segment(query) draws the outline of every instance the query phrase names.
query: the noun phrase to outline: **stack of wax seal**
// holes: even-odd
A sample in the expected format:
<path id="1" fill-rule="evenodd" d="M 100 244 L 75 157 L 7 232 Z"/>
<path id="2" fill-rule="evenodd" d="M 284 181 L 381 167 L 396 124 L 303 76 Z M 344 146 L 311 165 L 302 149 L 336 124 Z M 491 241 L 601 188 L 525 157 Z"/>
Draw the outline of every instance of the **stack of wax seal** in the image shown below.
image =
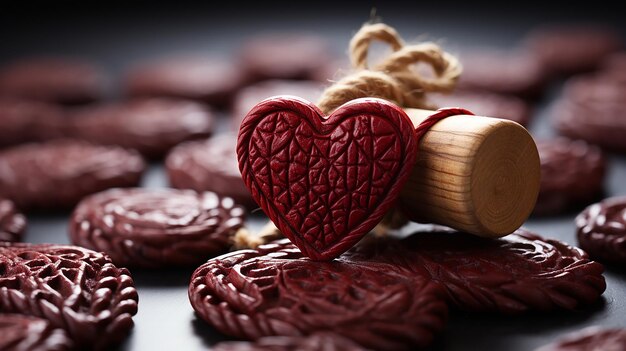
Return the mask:
<path id="1" fill-rule="evenodd" d="M 612 159 L 605 150 L 625 151 L 623 113 L 626 60 L 619 37 L 604 29 L 544 29 L 531 33 L 514 51 L 481 50 L 453 55 L 431 42 L 408 44 L 390 26 L 373 22 L 356 31 L 348 49 L 351 69 L 342 71 L 327 42 L 314 35 L 264 35 L 243 44 L 234 58 L 205 55 L 171 55 L 132 64 L 122 78 L 118 99 L 107 95 L 108 78 L 95 65 L 81 60 L 56 57 L 27 58 L 0 68 L 0 350 L 113 350 L 130 335 L 143 289 L 162 289 L 173 275 L 182 286 L 171 294 L 182 298 L 195 328 L 212 328 L 233 339 L 214 346 L 216 350 L 405 350 L 428 348 L 445 340 L 448 316 L 487 313 L 504 324 L 525 313 L 546 316 L 597 308 L 607 287 L 602 262 L 615 268 L 626 263 L 626 196 L 602 199 Z M 568 77 L 563 93 L 548 110 L 559 137 L 535 141 L 525 127 L 532 122 L 533 105 L 551 82 Z M 529 216 L 551 216 L 583 209 L 574 222 L 580 248 L 522 227 Z M 545 351 L 589 344 L 607 348 L 624 346 L 624 329 L 587 329 L 546 346 Z M 66 212 L 62 238 L 73 245 L 35 243 L 55 241 L 48 216 Z M 164 176 L 171 188 L 156 189 L 151 182 L 156 173 Z M 371 53 L 377 40 L 391 49 L 385 56 Z M 45 231 L 46 239 L 29 236 L 27 219 L 37 231 Z M 149 186 L 140 186 L 150 172 Z M 260 232 L 253 226 L 268 221 Z"/>

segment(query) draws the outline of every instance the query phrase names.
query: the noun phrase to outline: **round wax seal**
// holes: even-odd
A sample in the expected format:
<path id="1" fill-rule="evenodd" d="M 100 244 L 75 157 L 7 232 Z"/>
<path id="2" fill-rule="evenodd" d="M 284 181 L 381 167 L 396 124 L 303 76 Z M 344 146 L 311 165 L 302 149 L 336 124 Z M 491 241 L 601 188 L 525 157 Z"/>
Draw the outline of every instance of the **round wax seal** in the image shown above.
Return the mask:
<path id="1" fill-rule="evenodd" d="M 197 100 L 214 106 L 225 107 L 229 105 L 235 92 L 242 85 L 242 76 L 240 68 L 236 66 L 234 62 L 225 59 L 213 58 L 207 58 L 199 56 L 181 56 L 167 58 L 138 65 L 130 71 L 126 80 L 127 91 L 131 96 L 148 97 L 168 97 Z"/>
<path id="2" fill-rule="evenodd" d="M 5 313 L 14 313 L 44 318 L 54 327 L 64 329 L 79 349 L 86 348 L 97 350 L 102 350 L 123 340 L 133 326 L 132 316 L 137 312 L 137 292 L 128 271 L 114 266 L 106 255 L 78 247 L 59 245 L 35 245 L 0 243 L 0 310 Z"/>
<path id="3" fill-rule="evenodd" d="M 230 246 L 231 237 L 243 223 L 244 211 L 229 198 L 223 198 L 211 192 L 198 193 L 188 190 L 133 188 L 135 189 L 114 189 L 86 197 L 76 208 L 71 218 L 69 231 L 72 242 L 78 245 L 107 253 L 116 264 L 127 266 L 140 266 L 149 267 L 194 265 L 204 261 L 213 256 L 227 252 Z"/>
<path id="4" fill-rule="evenodd" d="M 552 112 L 554 125 L 561 134 L 574 139 L 582 139 L 607 149 L 626 153 L 626 119 L 622 118 L 626 110 L 626 75 L 622 75 L 607 73 L 581 76 L 573 78 L 567 82 L 562 96 L 553 107 Z"/>
<path id="5" fill-rule="evenodd" d="M 541 63 L 547 69 L 547 73 L 556 74 L 571 74 L 596 68 L 609 54 L 618 50 L 623 46 L 622 41 L 618 34 L 609 28 L 589 25 L 546 27 L 537 29 L 528 34 L 526 41 L 526 47 Z"/>
<path id="6" fill-rule="evenodd" d="M 588 207 L 580 214 L 576 218 L 577 234 L 579 245 L 591 255 L 599 260 L 616 264 L 622 264 L 626 263 L 626 197 L 614 197 L 592 205 Z"/>
<path id="7" fill-rule="evenodd" d="M 9 149 L 0 152 L 0 196 L 12 199 L 21 210 L 40 209 L 55 209 L 72 207 L 86 195 L 114 187 L 125 187 L 137 185 L 146 166 L 141 157 L 135 152 L 111 146 L 99 146 L 80 141 L 66 139 L 37 144 L 27 144 Z"/>
<path id="8" fill-rule="evenodd" d="M 499 51 L 487 49 L 459 55 L 463 67 L 463 72 L 458 83 L 458 89 L 475 92 L 482 91 L 526 97 L 533 97 L 540 94 L 545 84 L 545 75 L 542 67 L 536 58 L 527 54 L 511 51 Z"/>
<path id="9" fill-rule="evenodd" d="M 73 136 L 82 139 L 98 144 L 115 145 L 136 150 L 148 158 L 160 158 L 170 149 L 183 141 L 208 137 L 213 131 L 213 119 L 211 111 L 197 103 L 186 101 L 154 98 L 156 99 L 135 100 L 119 103 L 89 107 L 76 112 L 73 119 Z"/>
<path id="10" fill-rule="evenodd" d="M 205 141 L 193 141 L 182 144 L 173 149 L 167 157 L 165 164 L 170 183 L 173 187 L 183 189 L 192 189 L 200 192 L 205 191 L 212 191 L 221 195 L 233 198 L 237 204 L 243 205 L 250 209 L 259 208 L 243 181 L 238 166 L 236 151 L 236 135 L 225 134 L 212 137 Z"/>
<path id="11" fill-rule="evenodd" d="M 589 259 L 583 251 L 556 240 L 545 239 L 522 228 L 502 239 L 488 239 L 446 229 L 436 229 L 417 232 L 401 240 L 391 237 L 385 239 L 365 241 L 343 255 L 346 260 L 391 264 L 421 277 L 425 272 L 445 288 L 450 303 L 461 310 L 481 312 L 498 312 L 506 314 L 515 314 L 527 311 L 546 311 L 558 309 L 579 309 L 596 302 L 606 287 L 602 265 Z"/>
<path id="12" fill-rule="evenodd" d="M 242 69 L 246 72 L 248 81 L 257 81 L 269 79 L 284 79 L 317 80 L 327 79 L 328 65 L 334 65 L 334 60 L 331 53 L 329 45 L 322 37 L 301 33 L 303 34 L 267 34 L 252 38 L 244 43 L 239 53 L 239 59 Z"/>
<path id="13" fill-rule="evenodd" d="M 20 241 L 26 229 L 26 220 L 25 216 L 18 212 L 11 200 L 0 198 L 0 241 L 6 241 L 11 242 Z"/>
<path id="14" fill-rule="evenodd" d="M 40 141 L 61 137 L 63 135 L 65 126 L 67 121 L 61 108 L 51 104 L 43 102 L 5 98 L 0 100 L 0 147 L 4 147 L 27 142 Z"/>
<path id="15" fill-rule="evenodd" d="M 73 349 L 73 343 L 67 336 L 64 330 L 55 328 L 46 320 L 30 316 L 14 314 L 0 314 L 0 350 L 7 351 L 68 351 Z"/>
<path id="16" fill-rule="evenodd" d="M 78 104 L 91 102 L 100 99 L 104 94 L 104 80 L 100 70 L 87 62 L 71 58 L 50 57 L 32 58 L 14 62 L 0 70 L 0 95 L 10 96 L 65 104 Z"/>
<path id="17" fill-rule="evenodd" d="M 598 327 L 589 327 L 580 331 L 572 333 L 565 337 L 551 344 L 541 347 L 535 351 L 598 351 L 602 350 L 609 351 L 617 351 L 626 349 L 626 329 L 605 329 Z"/>
<path id="18" fill-rule="evenodd" d="M 429 346 L 435 333 L 442 329 L 446 320 L 447 310 L 440 287 L 425 276 L 407 275 L 402 268 L 389 264 L 337 259 L 331 262 L 316 262 L 307 258 L 286 239 L 251 250 L 238 251 L 209 260 L 194 272 L 189 290 L 191 304 L 200 317 L 223 333 L 236 337 L 255 340 L 265 336 L 277 335 L 286 336 L 299 336 L 325 331 L 332 332 L 369 348 L 380 350 L 406 350 Z"/>
<path id="19" fill-rule="evenodd" d="M 533 213 L 537 215 L 552 215 L 564 212 L 577 204 L 586 205 L 600 196 L 603 192 L 606 169 L 606 160 L 600 149 L 581 140 L 572 141 L 564 138 L 559 138 L 551 140 L 543 140 L 536 143 L 539 152 L 541 164 L 541 182 L 539 196 Z"/>

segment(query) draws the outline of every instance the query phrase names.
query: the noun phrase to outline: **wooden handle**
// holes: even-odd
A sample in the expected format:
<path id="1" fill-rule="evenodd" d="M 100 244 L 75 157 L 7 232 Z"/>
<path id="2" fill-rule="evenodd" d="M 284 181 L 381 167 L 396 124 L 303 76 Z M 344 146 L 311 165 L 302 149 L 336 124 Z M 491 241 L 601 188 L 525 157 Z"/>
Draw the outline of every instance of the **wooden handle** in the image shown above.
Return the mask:
<path id="1" fill-rule="evenodd" d="M 533 210 L 538 195 L 540 178 L 540 164 L 536 145 L 527 130 L 517 123 L 508 120 L 468 115 L 459 115 L 445 118 L 434 125 L 420 140 L 417 162 L 400 198 L 400 203 L 410 219 L 419 222 L 440 224 L 485 237 L 500 237 L 511 233 L 520 227 Z M 434 111 L 406 109 L 408 115 L 416 126 Z"/>

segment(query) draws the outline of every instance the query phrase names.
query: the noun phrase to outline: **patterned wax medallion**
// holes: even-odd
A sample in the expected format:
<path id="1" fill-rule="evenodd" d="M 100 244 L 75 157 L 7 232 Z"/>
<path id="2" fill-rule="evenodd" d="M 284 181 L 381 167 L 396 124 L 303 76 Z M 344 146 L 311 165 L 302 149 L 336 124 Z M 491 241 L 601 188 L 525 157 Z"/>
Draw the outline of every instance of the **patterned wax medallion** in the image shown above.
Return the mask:
<path id="1" fill-rule="evenodd" d="M 330 332 L 353 341 L 366 348 L 377 350 L 410 350 L 427 347 L 434 340 L 434 335 L 443 329 L 447 316 L 447 308 L 444 295 L 440 285 L 431 281 L 427 274 L 409 274 L 403 267 L 377 262 L 360 261 L 340 258 L 330 262 L 315 262 L 308 258 L 286 239 L 260 246 L 255 250 L 241 250 L 212 259 L 194 271 L 189 289 L 189 298 L 194 309 L 201 318 L 223 333 L 240 338 L 253 340 L 275 335 L 295 337 L 323 332 Z"/>
<path id="2" fill-rule="evenodd" d="M 128 270 L 116 267 L 106 255 L 75 246 L 41 244 L 37 245 L 0 243 L 0 310 L 4 313 L 14 313 L 39 317 L 48 320 L 53 327 L 64 329 L 77 347 L 101 350 L 120 342 L 127 336 L 133 326 L 132 316 L 137 313 L 138 295 Z"/>
<path id="3" fill-rule="evenodd" d="M 196 265 L 212 257 L 227 252 L 231 244 L 231 237 L 237 229 L 243 225 L 244 210 L 227 197 L 223 197 L 211 192 L 197 192 L 189 190 L 131 188 L 129 189 L 114 189 L 93 195 L 83 200 L 77 207 L 70 220 L 70 236 L 73 243 L 78 245 L 107 253 L 116 264 L 125 266 L 160 267 Z"/>

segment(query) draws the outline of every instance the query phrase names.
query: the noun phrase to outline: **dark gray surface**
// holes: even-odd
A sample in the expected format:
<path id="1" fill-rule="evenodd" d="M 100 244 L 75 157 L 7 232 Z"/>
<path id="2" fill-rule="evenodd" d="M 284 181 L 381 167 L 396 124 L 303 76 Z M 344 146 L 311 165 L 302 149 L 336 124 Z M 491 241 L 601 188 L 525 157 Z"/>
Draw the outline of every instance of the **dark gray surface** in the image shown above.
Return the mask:
<path id="1" fill-rule="evenodd" d="M 79 13 L 61 16 L 12 17 L 1 24 L 0 41 L 4 43 L 0 53 L 0 63 L 25 55 L 48 53 L 81 55 L 101 63 L 111 75 L 113 88 L 117 78 L 132 61 L 158 54 L 185 51 L 197 51 L 223 55 L 233 52 L 242 39 L 259 31 L 312 31 L 331 38 L 338 52 L 343 52 L 350 37 L 369 16 L 370 7 L 314 9 L 300 10 L 294 4 L 286 12 L 266 9 L 254 14 L 226 10 L 219 12 L 208 7 L 195 11 L 166 11 L 146 12 L 142 10 L 97 13 L 83 16 Z M 482 316 L 473 314 L 453 313 L 446 331 L 440 337 L 434 348 L 444 350 L 529 350 L 546 343 L 565 333 L 591 325 L 616 326 L 626 327 L 626 274 L 611 269 L 606 272 L 608 287 L 601 303 L 584 311 L 569 313 L 564 312 L 516 317 Z M 580 19 L 620 24 L 620 14 L 608 10 L 603 13 L 581 12 L 570 14 L 565 11 L 551 12 L 532 7 L 507 10 L 502 4 L 499 9 L 488 8 L 474 9 L 466 6 L 454 11 L 448 8 L 407 9 L 385 6 L 379 7 L 378 12 L 388 24 L 395 26 L 407 40 L 418 38 L 435 39 L 454 52 L 463 46 L 480 45 L 511 46 L 533 25 L 550 21 Z M 194 316 L 187 297 L 187 286 L 191 271 L 150 271 L 132 270 L 140 295 L 139 313 L 135 318 L 136 328 L 119 350 L 201 350 L 224 338 Z M 25 241 L 67 243 L 67 215 L 54 216 L 29 216 L 29 230 Z M 559 217 L 529 220 L 525 226 L 542 235 L 575 244 L 573 213 Z M 607 195 L 626 194 L 626 158 L 613 156 L 607 182 Z M 547 100 L 541 101 L 531 128 L 535 135 L 547 137 L 552 134 L 545 106 L 560 93 L 556 84 Z M 154 165 L 144 179 L 144 186 L 153 187 L 167 186 L 167 181 L 160 165 Z M 254 230 L 264 222 L 257 217 L 248 222 Z M 223 115 L 221 130 L 226 129 L 227 120 Z"/>

